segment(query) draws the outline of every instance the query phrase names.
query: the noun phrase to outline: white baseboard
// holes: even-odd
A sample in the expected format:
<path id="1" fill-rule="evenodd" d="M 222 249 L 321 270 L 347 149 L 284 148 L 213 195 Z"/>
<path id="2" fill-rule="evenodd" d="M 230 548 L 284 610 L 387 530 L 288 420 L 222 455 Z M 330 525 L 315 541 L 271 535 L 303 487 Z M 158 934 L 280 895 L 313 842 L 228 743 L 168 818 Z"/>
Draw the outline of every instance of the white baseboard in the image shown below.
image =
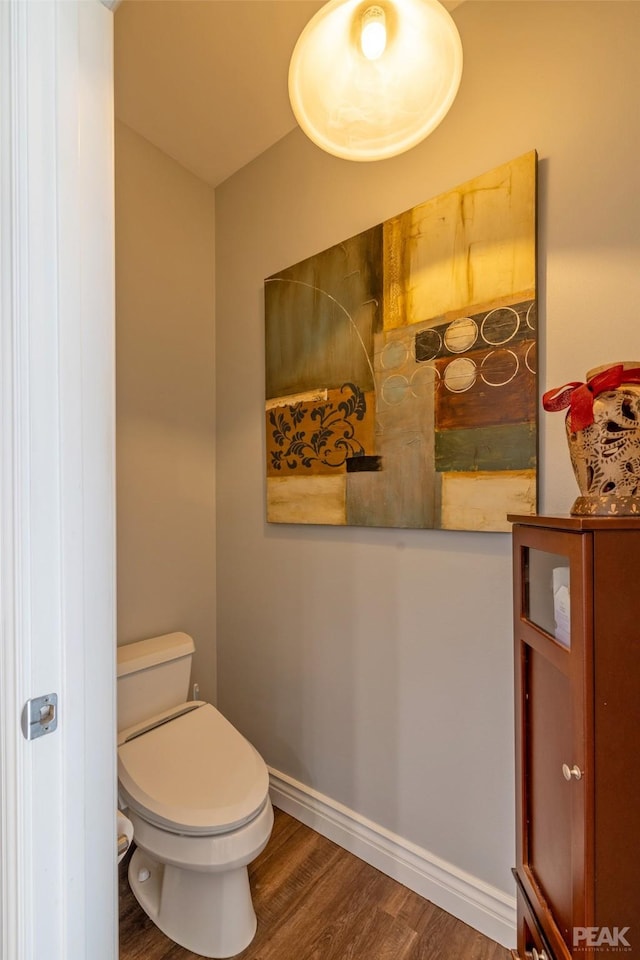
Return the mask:
<path id="1" fill-rule="evenodd" d="M 446 862 L 424 849 L 374 823 L 341 804 L 284 774 L 270 768 L 270 793 L 273 804 L 384 873 L 487 936 L 508 948 L 514 947 L 516 942 L 516 903 L 515 898 Z"/>

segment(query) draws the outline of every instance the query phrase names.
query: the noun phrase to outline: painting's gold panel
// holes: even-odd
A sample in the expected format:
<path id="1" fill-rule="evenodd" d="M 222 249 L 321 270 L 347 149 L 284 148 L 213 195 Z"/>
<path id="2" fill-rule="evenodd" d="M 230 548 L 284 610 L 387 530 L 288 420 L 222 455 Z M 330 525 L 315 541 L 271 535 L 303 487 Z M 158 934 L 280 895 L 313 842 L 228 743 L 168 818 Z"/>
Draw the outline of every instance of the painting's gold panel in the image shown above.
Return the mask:
<path id="1" fill-rule="evenodd" d="M 523 515 L 535 513 L 536 499 L 536 470 L 531 470 L 515 471 L 452 473 L 442 473 L 441 502 L 441 525 L 442 529 L 511 532 L 511 526 L 506 517 L 508 513 Z"/>
<path id="2" fill-rule="evenodd" d="M 499 299 L 531 296 L 535 288 L 535 229 L 536 153 L 532 152 L 499 167 L 386 222 L 383 227 L 385 272 L 383 321 L 385 329 L 421 322 Z"/>
<path id="3" fill-rule="evenodd" d="M 288 477 L 267 478 L 267 520 L 271 522 L 288 523 L 346 525 L 346 473 L 334 476 L 296 477 Z"/>

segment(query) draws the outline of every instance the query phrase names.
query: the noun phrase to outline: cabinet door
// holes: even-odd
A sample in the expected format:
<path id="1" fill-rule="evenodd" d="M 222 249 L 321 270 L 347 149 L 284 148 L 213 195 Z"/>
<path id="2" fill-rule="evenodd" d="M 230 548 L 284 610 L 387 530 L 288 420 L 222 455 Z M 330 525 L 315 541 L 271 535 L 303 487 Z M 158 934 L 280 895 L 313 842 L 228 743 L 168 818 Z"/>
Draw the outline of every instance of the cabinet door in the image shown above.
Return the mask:
<path id="1" fill-rule="evenodd" d="M 572 956 L 574 928 L 587 926 L 592 912 L 590 884 L 586 881 L 592 859 L 591 808 L 593 765 L 590 758 L 592 714 L 592 537 L 590 533 L 569 533 L 517 525 L 514 531 L 515 601 L 515 655 L 516 677 L 518 826 L 517 875 L 557 959 Z"/>
<path id="2" fill-rule="evenodd" d="M 532 909 L 526 897 L 519 888 L 517 894 L 517 903 L 519 923 L 519 956 L 525 960 L 552 960 L 553 954 L 543 934 L 536 916 Z"/>

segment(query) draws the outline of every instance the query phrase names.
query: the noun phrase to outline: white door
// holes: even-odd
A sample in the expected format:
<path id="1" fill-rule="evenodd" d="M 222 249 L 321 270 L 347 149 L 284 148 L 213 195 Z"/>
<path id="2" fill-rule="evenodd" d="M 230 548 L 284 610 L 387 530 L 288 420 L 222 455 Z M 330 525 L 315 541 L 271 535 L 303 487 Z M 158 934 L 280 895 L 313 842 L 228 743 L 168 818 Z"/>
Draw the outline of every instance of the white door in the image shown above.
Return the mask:
<path id="1" fill-rule="evenodd" d="M 0 0 L 0 611 L 2 632 L 0 654 L 0 923 L 2 960 L 114 960 L 117 956 L 117 904 L 115 839 L 114 354 L 114 310 L 112 13 L 97 0 Z M 34 740 L 25 740 L 19 724 L 23 706 L 28 699 L 52 693 L 59 697 L 57 729 Z"/>

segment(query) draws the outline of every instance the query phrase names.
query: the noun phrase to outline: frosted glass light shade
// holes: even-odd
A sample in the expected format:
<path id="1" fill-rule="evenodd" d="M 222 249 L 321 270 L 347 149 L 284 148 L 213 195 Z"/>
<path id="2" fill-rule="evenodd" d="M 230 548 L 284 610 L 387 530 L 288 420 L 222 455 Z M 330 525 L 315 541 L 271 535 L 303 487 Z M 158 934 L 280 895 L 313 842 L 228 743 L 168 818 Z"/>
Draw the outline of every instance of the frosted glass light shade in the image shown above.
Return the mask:
<path id="1" fill-rule="evenodd" d="M 289 95 L 294 114 L 302 130 L 320 147 L 333 155 L 347 159 L 366 161 L 390 157 L 410 149 L 431 133 L 444 117 L 455 99 L 462 73 L 462 46 L 455 23 L 439 0 L 374 0 L 385 12 L 387 43 L 382 55 L 371 61 L 363 55 L 360 43 L 362 17 L 372 0 L 329 0 L 306 25 L 294 49 L 289 69 Z"/>

